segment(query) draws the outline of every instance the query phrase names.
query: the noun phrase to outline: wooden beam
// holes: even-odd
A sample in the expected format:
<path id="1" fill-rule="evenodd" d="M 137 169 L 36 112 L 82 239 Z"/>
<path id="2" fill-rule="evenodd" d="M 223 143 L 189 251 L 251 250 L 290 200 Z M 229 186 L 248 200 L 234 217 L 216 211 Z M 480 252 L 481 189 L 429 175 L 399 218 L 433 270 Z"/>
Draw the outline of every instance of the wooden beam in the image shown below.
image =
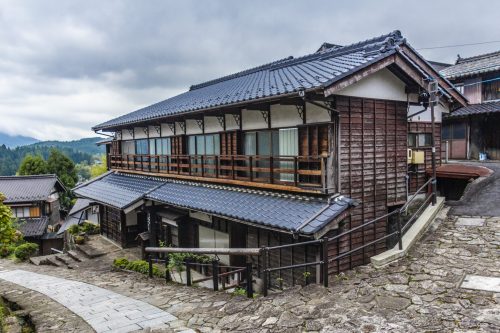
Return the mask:
<path id="1" fill-rule="evenodd" d="M 336 82 L 328 87 L 324 91 L 324 95 L 327 97 L 363 79 L 368 76 L 373 74 L 395 62 L 395 57 L 396 56 L 392 55 L 377 62 L 371 65 L 360 71 L 358 71 Z"/>
<path id="2" fill-rule="evenodd" d="M 432 76 L 438 80 L 439 85 L 446 89 L 446 91 L 456 99 L 462 106 L 466 106 L 468 102 L 462 95 L 455 91 L 449 83 L 441 77 L 437 71 L 429 65 L 417 54 L 406 45 L 401 45 L 401 52 L 410 59 L 414 62 L 425 71 L 432 75 Z"/>

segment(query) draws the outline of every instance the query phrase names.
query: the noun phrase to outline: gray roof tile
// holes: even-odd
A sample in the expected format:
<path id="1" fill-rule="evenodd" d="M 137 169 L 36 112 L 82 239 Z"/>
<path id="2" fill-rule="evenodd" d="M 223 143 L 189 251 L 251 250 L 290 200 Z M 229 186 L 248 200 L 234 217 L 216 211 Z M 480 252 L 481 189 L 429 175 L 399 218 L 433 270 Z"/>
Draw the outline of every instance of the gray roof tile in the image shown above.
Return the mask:
<path id="1" fill-rule="evenodd" d="M 141 199 L 145 198 L 178 207 L 195 210 L 231 218 L 260 225 L 306 234 L 312 234 L 331 221 L 352 205 L 352 201 L 346 198 L 335 200 L 330 203 L 320 198 L 291 196 L 272 192 L 252 190 L 235 187 L 212 185 L 199 183 L 164 180 L 135 176 L 119 173 L 114 173 L 75 189 L 75 193 L 80 196 L 119 208 L 123 208 Z"/>
<path id="2" fill-rule="evenodd" d="M 15 203 L 39 201 L 47 200 L 49 196 L 54 190 L 54 188 L 59 191 L 64 190 L 63 186 L 55 175 L 36 175 L 32 176 L 0 176 L 0 191 L 6 198 L 4 202 L 7 203 Z"/>
<path id="3" fill-rule="evenodd" d="M 500 51 L 490 53 L 467 58 L 459 58 L 456 63 L 456 64 L 445 68 L 440 71 L 441 75 L 448 79 L 453 79 L 465 76 L 475 75 L 483 73 L 491 72 L 500 70 Z"/>
<path id="4" fill-rule="evenodd" d="M 480 104 L 472 104 L 468 106 L 459 109 L 445 116 L 445 118 L 454 118 L 467 116 L 472 115 L 495 113 L 500 112 L 500 101 L 495 102 L 488 102 Z"/>
<path id="5" fill-rule="evenodd" d="M 248 101 L 253 101 L 263 98 L 296 92 L 302 87 L 308 89 L 326 86 L 345 76 L 387 56 L 394 52 L 395 46 L 404 42 L 400 32 L 395 30 L 394 32 L 348 46 L 327 48 L 312 54 L 297 58 L 291 57 L 193 86 L 187 92 L 95 126 L 93 130 L 111 129 L 126 125 L 188 112 L 196 111 Z"/>

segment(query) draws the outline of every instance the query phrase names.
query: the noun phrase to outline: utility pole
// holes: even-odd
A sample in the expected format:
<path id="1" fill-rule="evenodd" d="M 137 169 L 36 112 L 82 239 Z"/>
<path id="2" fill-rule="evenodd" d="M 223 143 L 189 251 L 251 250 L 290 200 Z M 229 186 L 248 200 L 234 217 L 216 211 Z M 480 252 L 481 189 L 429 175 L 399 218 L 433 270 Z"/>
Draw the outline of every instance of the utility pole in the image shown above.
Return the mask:
<path id="1" fill-rule="evenodd" d="M 436 155 L 435 132 L 435 115 L 434 106 L 437 101 L 438 97 L 438 83 L 435 78 L 431 78 L 429 84 L 430 101 L 431 109 L 431 124 L 432 136 L 431 134 L 432 142 L 432 183 L 431 181 L 433 194 L 432 201 L 432 205 L 435 205 L 437 201 L 437 188 L 436 165 Z"/>

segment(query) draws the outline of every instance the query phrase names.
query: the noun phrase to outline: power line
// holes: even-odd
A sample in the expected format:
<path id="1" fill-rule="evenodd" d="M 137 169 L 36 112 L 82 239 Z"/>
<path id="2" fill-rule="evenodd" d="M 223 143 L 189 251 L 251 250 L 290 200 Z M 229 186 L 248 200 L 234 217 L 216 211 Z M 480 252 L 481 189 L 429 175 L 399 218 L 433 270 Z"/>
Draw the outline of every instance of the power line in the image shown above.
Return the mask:
<path id="1" fill-rule="evenodd" d="M 452 90 L 456 88 L 468 86 L 476 85 L 478 84 L 491 82 L 500 80 L 500 77 L 496 77 L 496 78 L 485 80 L 477 82 L 461 85 L 454 85 L 454 87 L 450 88 L 440 88 L 443 90 Z"/>
<path id="2" fill-rule="evenodd" d="M 418 48 L 415 50 L 423 50 L 436 49 L 449 48 L 466 46 L 481 45 L 485 44 L 500 43 L 500 40 L 496 40 L 494 41 L 489 41 L 473 43 L 461 44 L 452 45 L 440 46 L 430 47 Z"/>

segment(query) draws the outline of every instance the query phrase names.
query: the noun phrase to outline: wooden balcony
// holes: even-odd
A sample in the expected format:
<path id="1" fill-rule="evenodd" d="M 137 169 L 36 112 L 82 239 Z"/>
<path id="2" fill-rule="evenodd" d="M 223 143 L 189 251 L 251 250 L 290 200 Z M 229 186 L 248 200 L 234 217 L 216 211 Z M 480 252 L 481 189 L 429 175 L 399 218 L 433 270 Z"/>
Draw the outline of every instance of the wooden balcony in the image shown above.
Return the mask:
<path id="1" fill-rule="evenodd" d="M 326 166 L 327 158 L 322 156 L 259 156 L 235 155 L 231 156 L 211 155 L 109 155 L 109 169 L 130 171 L 136 173 L 158 175 L 163 175 L 167 177 L 233 184 L 257 187 L 318 192 L 325 192 L 327 178 L 326 173 Z"/>

